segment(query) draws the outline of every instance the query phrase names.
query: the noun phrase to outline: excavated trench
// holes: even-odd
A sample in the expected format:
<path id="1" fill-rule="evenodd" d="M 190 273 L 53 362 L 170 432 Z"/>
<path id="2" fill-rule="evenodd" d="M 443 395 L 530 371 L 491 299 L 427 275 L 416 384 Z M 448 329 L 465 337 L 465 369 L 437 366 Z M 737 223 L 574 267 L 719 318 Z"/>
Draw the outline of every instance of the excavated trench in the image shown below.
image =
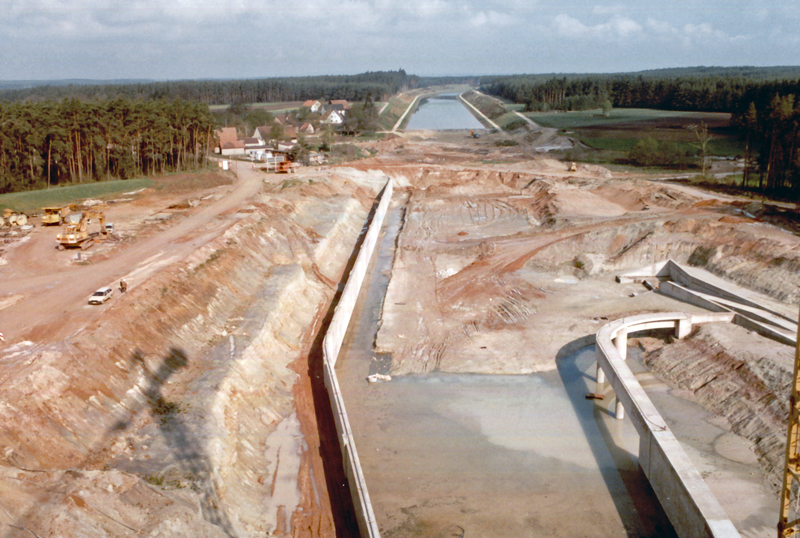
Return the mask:
<path id="1" fill-rule="evenodd" d="M 583 398 L 593 385 L 593 358 L 579 343 L 607 321 L 635 313 L 699 309 L 631 284 L 614 284 L 614 273 L 672 257 L 784 302 L 796 304 L 800 243 L 795 236 L 744 215 L 741 202 L 715 199 L 672 185 L 610 179 L 602 170 L 583 169 L 581 177 L 553 178 L 535 162 L 511 169 L 402 165 L 386 168 L 400 184 L 378 252 L 337 369 L 383 536 L 669 535 L 670 527 L 637 467 L 636 437 L 630 425 L 611 418 L 612 397 L 597 405 Z M 43 344 L 23 342 L 2 349 L 0 498 L 4 536 L 349 536 L 355 527 L 338 456 L 338 439 L 320 402 L 326 398 L 318 370 L 321 333 L 379 187 L 380 174 L 339 169 L 317 178 L 312 171 L 271 189 L 230 219 L 228 231 L 183 261 L 165 269 L 111 304 L 99 322 L 63 341 Z M 681 343 L 649 337 L 633 342 L 643 350 L 638 372 L 715 493 L 743 534 L 761 537 L 775 503 L 773 492 L 787 358 L 781 347 L 766 341 L 741 352 L 751 333 L 697 332 Z M 364 378 L 374 372 L 393 376 L 389 383 L 368 384 Z"/>
<path id="2" fill-rule="evenodd" d="M 189 257 L 118 298 L 100 323 L 61 343 L 38 346 L 28 342 L 4 349 L 5 382 L 1 384 L 4 462 L 0 470 L 0 500 L 7 516 L 1 536 L 79 536 L 341 536 L 356 528 L 347 490 L 335 485 L 344 482 L 336 432 L 317 423 L 333 424 L 316 394 L 323 383 L 313 377 L 314 341 L 377 193 L 368 180 L 360 183 L 333 176 L 324 181 L 302 181 L 267 192 L 250 207 L 232 217 L 227 232 Z"/>

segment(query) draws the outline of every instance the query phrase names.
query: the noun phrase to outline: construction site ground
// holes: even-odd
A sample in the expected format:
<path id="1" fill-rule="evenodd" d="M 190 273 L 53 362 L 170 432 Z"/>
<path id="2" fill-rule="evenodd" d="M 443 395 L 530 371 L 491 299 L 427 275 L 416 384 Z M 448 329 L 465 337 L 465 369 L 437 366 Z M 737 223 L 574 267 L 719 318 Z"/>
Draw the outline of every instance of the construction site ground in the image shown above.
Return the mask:
<path id="1" fill-rule="evenodd" d="M 341 167 L 302 168 L 293 176 L 265 174 L 241 162 L 235 171 L 159 178 L 157 187 L 105 202 L 106 221 L 114 223 L 114 235 L 85 251 L 56 251 L 56 227 L 6 235 L 0 254 L 0 330 L 7 340 L 0 347 L 0 536 L 353 536 L 355 525 L 336 451 L 336 432 L 325 422 L 318 371 L 320 332 L 385 175 L 395 178 L 396 248 L 380 272 L 385 278 L 385 298 L 377 299 L 374 334 L 365 336 L 361 369 L 349 372 L 349 383 L 366 385 L 368 373 L 388 374 L 398 381 L 445 375 L 540 375 L 565 380 L 558 361 L 579 351 L 578 343 L 608 320 L 651 311 L 699 310 L 634 284 L 615 284 L 614 274 L 672 257 L 787 304 L 799 303 L 800 239 L 784 227 L 786 215 L 764 204 L 578 164 L 576 171 L 540 151 L 531 132 L 514 134 L 518 146 L 496 146 L 506 133 L 471 138 L 467 131 L 427 131 L 360 143 L 377 154 Z M 690 411 L 670 402 L 676 425 L 701 459 L 724 458 L 703 470 L 714 491 L 746 491 L 758 496 L 758 504 L 725 494 L 721 503 L 745 536 L 765 536 L 766 514 L 775 508 L 792 350 L 739 328 L 698 331 L 679 344 L 658 333 L 634 342 L 641 350 L 641 376 L 652 380 L 653 390 L 693 403 Z M 459 520 L 452 514 L 485 513 L 494 489 L 452 494 L 438 504 L 419 500 L 442 490 L 410 487 L 403 480 L 410 465 L 435 470 L 437 458 L 419 462 L 421 453 L 383 445 L 378 435 L 391 415 L 385 401 L 363 394 L 348 405 L 369 453 L 386 449 L 379 459 L 364 456 L 365 473 L 374 480 L 376 514 L 385 536 L 458 536 Z M 499 535 L 598 535 L 593 516 L 608 524 L 610 537 L 624 531 L 626 520 L 622 514 L 600 514 L 601 505 L 621 511 L 596 482 L 598 505 L 574 483 L 574 495 L 545 500 L 532 491 L 529 503 L 510 502 L 506 511 L 517 514 Z M 114 298 L 100 307 L 86 304 L 90 293 L 103 285 L 115 288 Z M 585 527 L 568 515 L 577 501 L 587 516 Z M 717 437 L 690 428 L 702 420 L 718 429 Z M 519 478 L 533 490 L 553 480 Z M 504 448 L 516 458 L 528 457 L 524 449 Z M 725 458 L 745 467 L 724 469 Z M 129 290 L 121 295 L 117 286 L 124 277 Z M 465 535 L 482 536 L 479 525 Z"/>

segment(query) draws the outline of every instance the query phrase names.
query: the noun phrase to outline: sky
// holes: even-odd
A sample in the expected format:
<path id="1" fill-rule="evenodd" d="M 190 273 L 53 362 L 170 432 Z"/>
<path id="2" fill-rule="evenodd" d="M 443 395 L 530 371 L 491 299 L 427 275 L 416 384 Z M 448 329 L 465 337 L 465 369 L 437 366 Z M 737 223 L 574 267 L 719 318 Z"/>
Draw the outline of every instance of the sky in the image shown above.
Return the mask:
<path id="1" fill-rule="evenodd" d="M 103 79 L 150 79 L 253 78 L 356 73 L 404 68 L 411 75 L 487 75 L 491 74 L 623 72 L 672 67 L 800 65 L 800 0 L 624 0 L 606 3 L 575 0 L 0 0 L 0 80 Z"/>

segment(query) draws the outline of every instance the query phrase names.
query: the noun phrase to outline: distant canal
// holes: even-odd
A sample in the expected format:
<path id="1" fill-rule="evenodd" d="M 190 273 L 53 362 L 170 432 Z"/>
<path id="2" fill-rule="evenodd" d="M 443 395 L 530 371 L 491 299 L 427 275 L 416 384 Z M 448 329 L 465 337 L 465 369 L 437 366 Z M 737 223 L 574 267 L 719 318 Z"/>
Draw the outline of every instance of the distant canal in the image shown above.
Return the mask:
<path id="1" fill-rule="evenodd" d="M 406 130 L 435 130 L 468 129 L 484 129 L 483 125 L 477 120 L 457 98 L 457 94 L 443 94 L 423 100 L 409 121 Z"/>

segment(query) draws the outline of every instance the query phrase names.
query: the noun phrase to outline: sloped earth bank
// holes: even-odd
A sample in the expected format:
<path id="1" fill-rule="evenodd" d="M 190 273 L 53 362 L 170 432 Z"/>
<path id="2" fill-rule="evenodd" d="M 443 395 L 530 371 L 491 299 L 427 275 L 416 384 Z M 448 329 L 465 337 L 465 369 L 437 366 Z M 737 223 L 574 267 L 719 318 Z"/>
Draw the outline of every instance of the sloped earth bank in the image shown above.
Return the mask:
<path id="1" fill-rule="evenodd" d="M 785 457 L 788 404 L 793 375 L 794 350 L 732 324 L 710 324 L 698 327 L 685 339 L 666 345 L 664 341 L 656 339 L 642 339 L 639 345 L 645 352 L 641 360 L 649 369 L 722 419 L 726 429 L 750 441 L 763 468 L 770 486 L 777 494 L 780 490 Z"/>
<path id="2" fill-rule="evenodd" d="M 100 319 L 66 340 L 49 343 L 21 342 L 2 350 L 3 381 L 0 385 L 0 458 L 0 518 L 3 536 L 330 536 L 356 528 L 348 510 L 349 491 L 339 486 L 341 474 L 320 453 L 321 435 L 336 444 L 336 436 L 317 426 L 318 403 L 312 396 L 320 385 L 309 375 L 315 338 L 376 195 L 377 178 L 351 172 L 348 179 L 330 173 L 271 186 L 222 235 L 109 303 Z"/>

